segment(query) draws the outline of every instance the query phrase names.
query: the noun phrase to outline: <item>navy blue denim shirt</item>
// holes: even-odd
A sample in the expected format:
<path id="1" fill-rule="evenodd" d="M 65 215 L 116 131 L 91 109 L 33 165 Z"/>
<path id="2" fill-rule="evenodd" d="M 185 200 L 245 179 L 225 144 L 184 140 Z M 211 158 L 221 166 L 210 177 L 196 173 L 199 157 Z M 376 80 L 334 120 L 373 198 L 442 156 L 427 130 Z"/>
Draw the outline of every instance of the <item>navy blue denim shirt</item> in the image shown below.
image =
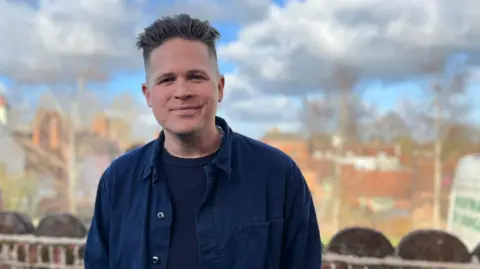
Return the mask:
<path id="1" fill-rule="evenodd" d="M 207 192 L 196 218 L 198 242 L 201 268 L 208 269 L 320 269 L 322 248 L 316 215 L 310 191 L 298 167 L 290 157 L 275 148 L 233 132 L 224 120 L 217 116 L 216 123 L 224 129 L 223 144 L 211 165 L 204 168 L 207 178 Z M 141 269 L 152 268 L 165 269 L 169 249 L 172 208 L 164 175 L 156 164 L 162 155 L 164 136 L 160 135 L 159 139 L 117 158 L 105 171 L 99 183 L 93 217 L 85 249 L 85 269 Z"/>

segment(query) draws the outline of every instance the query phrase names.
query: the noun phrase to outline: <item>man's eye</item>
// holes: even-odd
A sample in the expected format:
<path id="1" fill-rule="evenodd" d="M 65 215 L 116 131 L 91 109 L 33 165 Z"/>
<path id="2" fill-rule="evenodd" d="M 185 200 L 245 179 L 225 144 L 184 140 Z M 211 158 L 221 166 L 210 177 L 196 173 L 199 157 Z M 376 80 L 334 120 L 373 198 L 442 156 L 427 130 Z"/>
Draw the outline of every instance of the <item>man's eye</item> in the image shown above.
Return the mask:
<path id="1" fill-rule="evenodd" d="M 166 77 L 168 78 L 161 79 L 159 82 L 159 84 L 167 83 L 172 82 L 176 79 L 173 77 Z"/>
<path id="2" fill-rule="evenodd" d="M 203 76 L 197 75 L 191 75 L 190 78 L 190 80 L 201 81 L 199 80 L 204 80 Z"/>

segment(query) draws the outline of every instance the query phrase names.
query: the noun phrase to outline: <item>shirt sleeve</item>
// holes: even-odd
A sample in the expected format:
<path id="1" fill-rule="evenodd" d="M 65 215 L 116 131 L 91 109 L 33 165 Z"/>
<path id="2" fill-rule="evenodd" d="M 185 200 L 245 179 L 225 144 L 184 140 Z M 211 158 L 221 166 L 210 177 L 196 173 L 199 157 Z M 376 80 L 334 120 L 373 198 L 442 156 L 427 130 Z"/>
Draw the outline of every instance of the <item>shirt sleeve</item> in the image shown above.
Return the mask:
<path id="1" fill-rule="evenodd" d="M 292 161 L 293 164 L 288 177 L 286 192 L 284 234 L 284 238 L 282 248 L 281 269 L 317 269 L 321 268 L 322 262 L 322 246 L 317 218 L 311 194 L 304 177 L 296 164 Z"/>
<path id="2" fill-rule="evenodd" d="M 110 208 L 109 203 L 109 197 L 106 186 L 110 176 L 110 168 L 108 168 L 102 176 L 99 182 L 96 197 L 93 216 L 86 243 L 84 261 L 85 269 L 106 269 L 110 268 L 109 263 L 109 228 L 110 224 L 109 217 Z"/>

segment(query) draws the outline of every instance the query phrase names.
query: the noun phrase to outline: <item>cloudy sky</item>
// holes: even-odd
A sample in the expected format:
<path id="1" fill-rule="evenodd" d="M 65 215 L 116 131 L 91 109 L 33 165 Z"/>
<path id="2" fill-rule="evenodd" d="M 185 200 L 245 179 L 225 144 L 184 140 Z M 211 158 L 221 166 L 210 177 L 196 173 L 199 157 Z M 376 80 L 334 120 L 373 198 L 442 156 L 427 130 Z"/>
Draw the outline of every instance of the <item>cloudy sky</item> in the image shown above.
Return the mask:
<path id="1" fill-rule="evenodd" d="M 227 118 L 236 130 L 258 138 L 268 129 L 275 126 L 291 131 L 298 127 L 297 112 L 301 105 L 301 97 L 316 94 L 327 85 L 338 66 L 348 65 L 355 75 L 355 86 L 365 89 L 364 99 L 366 103 L 374 103 L 380 111 L 396 109 L 403 99 L 421 98 L 421 89 L 425 74 L 432 71 L 432 66 L 442 66 L 433 71 L 440 73 L 450 72 L 443 63 L 467 63 L 472 69 L 471 86 L 472 99 L 480 102 L 479 73 L 476 68 L 480 61 L 480 0 L 404 0 L 400 1 L 378 0 L 347 0 L 341 1 L 319 0 L 199 0 L 0 0 L 0 82 L 9 94 L 36 95 L 46 88 L 62 91 L 73 85 L 77 76 L 86 78 L 88 88 L 106 98 L 124 92 L 129 92 L 141 99 L 141 84 L 144 78 L 140 54 L 135 49 L 136 35 L 147 25 L 160 16 L 183 12 L 211 21 L 223 34 L 218 48 L 221 70 L 226 76 L 226 99 L 218 113 Z M 145 122 L 153 122 L 147 115 Z"/>

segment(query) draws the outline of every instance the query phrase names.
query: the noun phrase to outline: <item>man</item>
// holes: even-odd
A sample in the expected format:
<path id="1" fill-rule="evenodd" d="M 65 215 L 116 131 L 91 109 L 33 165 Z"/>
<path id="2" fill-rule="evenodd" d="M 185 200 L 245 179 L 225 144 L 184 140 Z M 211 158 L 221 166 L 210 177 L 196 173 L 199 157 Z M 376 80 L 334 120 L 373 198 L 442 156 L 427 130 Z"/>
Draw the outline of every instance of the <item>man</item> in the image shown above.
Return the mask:
<path id="1" fill-rule="evenodd" d="M 116 159 L 104 173 L 99 183 L 94 213 L 85 251 L 85 268 L 91 269 L 112 268 L 117 269 L 148 268 L 188 269 L 257 269 L 262 268 L 321 269 L 321 242 L 314 208 L 310 192 L 299 169 L 290 157 L 275 148 L 233 132 L 225 120 L 216 116 L 217 105 L 223 98 L 225 81 L 218 68 L 215 44 L 220 34 L 209 23 L 183 15 L 158 19 L 139 36 L 137 45 L 143 52 L 147 82 L 141 86 L 146 101 L 163 130 L 158 139 Z"/>

